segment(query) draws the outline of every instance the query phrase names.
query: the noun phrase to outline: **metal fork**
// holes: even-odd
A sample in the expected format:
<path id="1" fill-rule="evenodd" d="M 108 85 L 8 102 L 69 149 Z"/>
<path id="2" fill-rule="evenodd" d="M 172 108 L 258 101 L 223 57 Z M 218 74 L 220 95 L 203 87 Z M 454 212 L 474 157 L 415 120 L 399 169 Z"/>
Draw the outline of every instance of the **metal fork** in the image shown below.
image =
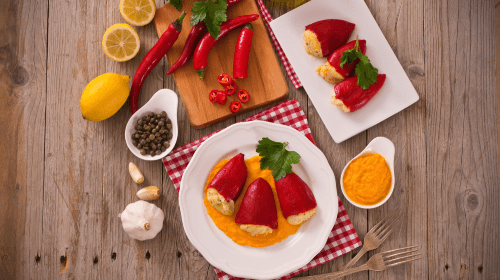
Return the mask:
<path id="1" fill-rule="evenodd" d="M 417 253 L 421 246 L 412 246 L 408 247 L 392 250 L 376 254 L 369 259 L 368 262 L 361 266 L 337 272 L 313 276 L 297 278 L 303 280 L 315 280 L 338 279 L 350 274 L 365 270 L 381 271 L 386 269 L 392 267 L 402 264 L 421 259 L 420 254 L 421 253 Z"/>
<path id="2" fill-rule="evenodd" d="M 362 248 L 356 255 L 341 271 L 344 271 L 350 268 L 365 254 L 369 251 L 376 249 L 383 243 L 392 232 L 395 228 L 403 219 L 405 215 L 402 211 L 401 213 L 398 206 L 397 208 L 390 212 L 389 214 L 373 227 L 371 229 L 366 235 L 364 239 L 364 244 Z"/>

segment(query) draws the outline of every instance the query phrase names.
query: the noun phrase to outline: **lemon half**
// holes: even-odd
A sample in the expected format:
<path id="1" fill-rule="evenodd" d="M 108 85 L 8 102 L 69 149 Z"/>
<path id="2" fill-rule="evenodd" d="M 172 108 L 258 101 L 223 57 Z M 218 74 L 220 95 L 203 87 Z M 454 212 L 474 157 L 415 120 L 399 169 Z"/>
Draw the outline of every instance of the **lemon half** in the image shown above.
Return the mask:
<path id="1" fill-rule="evenodd" d="M 154 0 L 121 0 L 119 5 L 121 14 L 124 19 L 129 23 L 136 26 L 143 26 L 151 22 L 154 17 L 156 10 L 156 5 Z"/>
<path id="2" fill-rule="evenodd" d="M 102 44 L 103 49 L 106 55 L 113 60 L 119 62 L 127 61 L 133 58 L 138 52 L 140 48 L 140 41 L 139 37 L 137 33 L 130 25 L 126 24 L 115 24 L 108 28 L 105 33 L 103 37 Z"/>

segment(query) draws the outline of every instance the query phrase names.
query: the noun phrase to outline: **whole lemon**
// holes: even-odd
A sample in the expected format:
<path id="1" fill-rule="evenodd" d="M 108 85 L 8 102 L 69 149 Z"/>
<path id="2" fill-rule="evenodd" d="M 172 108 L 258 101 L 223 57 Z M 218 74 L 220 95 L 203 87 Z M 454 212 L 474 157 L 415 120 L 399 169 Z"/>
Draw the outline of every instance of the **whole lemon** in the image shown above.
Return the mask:
<path id="1" fill-rule="evenodd" d="M 129 94 L 129 89 L 128 84 L 130 77 L 126 75 L 121 75 L 113 73 L 105 73 L 93 79 L 85 88 L 82 94 L 80 102 L 81 112 L 84 119 L 92 121 L 102 121 L 112 116 L 121 108 L 128 98 Z"/>

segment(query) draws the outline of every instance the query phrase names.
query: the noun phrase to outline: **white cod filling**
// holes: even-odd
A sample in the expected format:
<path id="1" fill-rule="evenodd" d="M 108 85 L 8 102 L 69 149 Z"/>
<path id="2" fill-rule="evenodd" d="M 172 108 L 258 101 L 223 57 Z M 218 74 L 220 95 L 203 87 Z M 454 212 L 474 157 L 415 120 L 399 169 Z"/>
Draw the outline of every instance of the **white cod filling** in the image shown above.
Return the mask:
<path id="1" fill-rule="evenodd" d="M 302 223 L 306 221 L 310 218 L 316 213 L 315 208 L 314 208 L 310 210 L 296 215 L 292 215 L 287 218 L 288 223 L 293 225 L 297 225 Z"/>
<path id="2" fill-rule="evenodd" d="M 224 215 L 230 215 L 233 213 L 234 209 L 234 201 L 227 202 L 223 196 L 219 194 L 217 190 L 213 188 L 208 188 L 207 191 L 207 198 L 211 205 Z"/>
<path id="3" fill-rule="evenodd" d="M 255 236 L 259 234 L 265 234 L 272 233 L 273 230 L 270 227 L 261 225 L 243 224 L 241 225 L 240 226 L 240 230 L 241 229 L 248 232 L 253 236 Z"/>

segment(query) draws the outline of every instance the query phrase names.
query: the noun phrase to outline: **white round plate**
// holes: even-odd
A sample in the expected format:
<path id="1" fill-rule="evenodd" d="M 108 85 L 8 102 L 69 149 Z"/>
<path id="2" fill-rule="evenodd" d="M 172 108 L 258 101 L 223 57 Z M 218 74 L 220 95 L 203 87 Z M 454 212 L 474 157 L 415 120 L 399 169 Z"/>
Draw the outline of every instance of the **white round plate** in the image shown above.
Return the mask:
<path id="1" fill-rule="evenodd" d="M 179 202 L 184 229 L 188 238 L 209 263 L 227 273 L 237 277 L 260 279 L 271 279 L 280 277 L 292 272 L 304 266 L 316 256 L 324 246 L 336 220 L 338 212 L 338 201 L 334 174 L 323 153 L 304 136 L 299 132 L 292 128 L 282 125 L 259 121 L 235 124 L 212 136 L 198 148 L 185 171 L 181 183 L 179 198 Z M 204 203 L 204 187 L 209 174 L 213 167 L 221 160 L 230 158 L 239 153 L 243 153 L 246 159 L 256 155 L 256 146 L 263 137 L 268 137 L 274 141 L 290 143 L 286 149 L 298 152 L 301 157 L 300 163 L 293 166 L 293 171 L 301 177 L 310 187 L 317 201 L 316 214 L 302 225 L 296 234 L 290 236 L 281 242 L 264 248 L 257 248 L 238 245 L 217 228 L 207 213 Z"/>

